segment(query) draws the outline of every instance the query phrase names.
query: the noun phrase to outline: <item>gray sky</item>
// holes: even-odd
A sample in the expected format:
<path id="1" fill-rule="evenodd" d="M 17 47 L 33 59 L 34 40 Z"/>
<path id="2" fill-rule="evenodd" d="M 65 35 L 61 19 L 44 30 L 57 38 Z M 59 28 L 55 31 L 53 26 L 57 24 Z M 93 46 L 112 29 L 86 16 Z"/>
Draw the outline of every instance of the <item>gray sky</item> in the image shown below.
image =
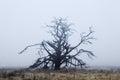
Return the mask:
<path id="1" fill-rule="evenodd" d="M 43 27 L 47 24 L 50 24 L 50 21 L 55 17 L 59 17 L 68 18 L 68 21 L 73 23 L 76 25 L 72 28 L 76 30 L 76 34 L 73 35 L 75 39 L 71 40 L 77 42 L 79 38 L 79 33 L 87 31 L 90 26 L 93 26 L 93 30 L 95 30 L 96 31 L 94 35 L 97 39 L 98 40 L 92 41 L 95 43 L 92 45 L 85 48 L 87 48 L 92 50 L 96 56 L 93 60 L 89 59 L 85 56 L 85 60 L 90 66 L 95 65 L 104 66 L 102 65 L 109 66 L 120 66 L 120 34 L 120 1 L 118 0 L 0 0 L 0 67 L 11 66 L 27 66 L 31 64 L 35 61 L 37 57 L 39 57 L 37 54 L 37 48 L 30 48 L 22 55 L 16 54 L 28 45 L 41 42 L 44 39 L 48 39 L 48 36 Z"/>

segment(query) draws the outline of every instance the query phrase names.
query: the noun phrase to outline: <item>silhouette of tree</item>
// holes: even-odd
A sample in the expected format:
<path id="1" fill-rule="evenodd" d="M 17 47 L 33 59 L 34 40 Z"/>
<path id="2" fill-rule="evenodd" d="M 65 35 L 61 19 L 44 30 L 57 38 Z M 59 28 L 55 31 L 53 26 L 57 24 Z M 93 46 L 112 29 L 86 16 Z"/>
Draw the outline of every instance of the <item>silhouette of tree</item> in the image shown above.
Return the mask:
<path id="1" fill-rule="evenodd" d="M 89 33 L 85 34 L 86 33 L 81 34 L 80 37 L 79 43 L 74 46 L 71 45 L 68 40 L 69 40 L 69 38 L 72 34 L 71 28 L 71 24 L 69 24 L 66 22 L 68 21 L 62 18 L 58 18 L 60 19 L 54 19 L 56 20 L 52 21 L 53 25 L 48 25 L 46 26 L 50 28 L 49 32 L 53 38 L 52 41 L 43 40 L 41 43 L 36 44 L 27 46 L 27 47 L 20 52 L 20 54 L 26 51 L 29 47 L 38 46 L 38 45 L 40 46 L 40 50 L 37 52 L 40 54 L 44 54 L 44 56 L 43 57 L 39 57 L 34 64 L 29 67 L 32 68 L 41 68 L 48 69 L 48 68 L 57 70 L 61 68 L 68 68 L 69 66 L 73 66 L 73 67 L 77 66 L 81 67 L 81 68 L 85 66 L 86 64 L 81 58 L 80 60 L 79 54 L 84 53 L 85 53 L 89 56 L 87 57 L 92 57 L 95 55 L 91 52 L 93 51 L 91 51 L 83 49 L 80 48 L 81 44 L 92 44 L 91 40 L 92 40 L 95 38 L 91 36 L 94 31 L 90 29 L 92 28 L 90 26 L 89 31 Z M 46 53 L 46 57 L 45 55 Z"/>

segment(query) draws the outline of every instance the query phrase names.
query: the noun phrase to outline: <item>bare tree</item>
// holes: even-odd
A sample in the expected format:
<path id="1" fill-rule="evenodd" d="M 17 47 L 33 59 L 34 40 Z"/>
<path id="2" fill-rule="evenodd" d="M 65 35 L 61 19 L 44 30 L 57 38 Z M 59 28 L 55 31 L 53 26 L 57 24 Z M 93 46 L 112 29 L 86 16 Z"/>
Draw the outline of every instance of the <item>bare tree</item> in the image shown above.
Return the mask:
<path id="1" fill-rule="evenodd" d="M 48 25 L 49 29 L 50 28 L 49 32 L 53 38 L 52 41 L 48 41 L 44 40 L 40 43 L 32 45 L 27 46 L 25 49 L 20 52 L 20 54 L 24 52 L 30 47 L 36 46 L 40 46 L 40 50 L 37 52 L 40 54 L 46 54 L 44 53 L 48 54 L 46 56 L 44 55 L 43 57 L 39 57 L 34 64 L 29 67 L 32 68 L 37 68 L 35 67 L 44 68 L 48 68 L 57 70 L 61 68 L 66 68 L 72 65 L 73 67 L 76 66 L 83 67 L 87 64 L 81 59 L 80 60 L 79 54 L 84 53 L 85 53 L 90 57 L 94 56 L 94 53 L 93 55 L 92 51 L 87 50 L 83 49 L 80 48 L 81 44 L 92 44 L 91 40 L 92 40 L 95 38 L 91 36 L 94 31 L 91 30 L 91 28 L 89 28 L 89 33 L 85 34 L 85 33 L 80 35 L 80 38 L 79 43 L 74 46 L 71 45 L 68 40 L 70 39 L 68 38 L 72 35 L 71 28 L 71 24 L 69 24 L 68 25 L 67 20 L 60 18 L 58 19 L 54 19 L 56 20 L 52 21 L 53 25 Z"/>

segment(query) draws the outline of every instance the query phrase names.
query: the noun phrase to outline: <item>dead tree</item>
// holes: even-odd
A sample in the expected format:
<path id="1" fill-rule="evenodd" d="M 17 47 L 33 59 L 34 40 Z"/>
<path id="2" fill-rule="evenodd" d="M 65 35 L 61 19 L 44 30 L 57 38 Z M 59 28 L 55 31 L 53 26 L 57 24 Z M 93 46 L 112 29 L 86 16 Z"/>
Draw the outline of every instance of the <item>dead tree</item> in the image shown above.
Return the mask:
<path id="1" fill-rule="evenodd" d="M 92 40 L 95 38 L 91 36 L 94 31 L 89 28 L 89 33 L 85 34 L 85 33 L 80 35 L 80 38 L 79 43 L 74 46 L 71 45 L 68 40 L 70 39 L 68 38 L 72 35 L 71 28 L 71 24 L 68 24 L 67 21 L 61 18 L 58 19 L 54 19 L 56 20 L 52 21 L 53 25 L 48 25 L 49 29 L 50 28 L 49 32 L 53 38 L 51 41 L 44 40 L 40 43 L 32 45 L 27 46 L 25 49 L 20 52 L 20 54 L 24 52 L 30 47 L 36 46 L 40 46 L 40 50 L 37 52 L 40 54 L 44 54 L 44 56 L 43 57 L 39 57 L 34 64 L 29 67 L 32 68 L 36 68 L 53 69 L 57 70 L 61 68 L 68 68 L 71 64 L 74 67 L 75 66 L 83 67 L 87 64 L 79 57 L 77 56 L 82 53 L 85 53 L 89 56 L 87 57 L 92 57 L 95 55 L 92 53 L 93 52 L 88 50 L 82 49 L 79 47 L 83 44 L 92 44 L 91 40 Z"/>

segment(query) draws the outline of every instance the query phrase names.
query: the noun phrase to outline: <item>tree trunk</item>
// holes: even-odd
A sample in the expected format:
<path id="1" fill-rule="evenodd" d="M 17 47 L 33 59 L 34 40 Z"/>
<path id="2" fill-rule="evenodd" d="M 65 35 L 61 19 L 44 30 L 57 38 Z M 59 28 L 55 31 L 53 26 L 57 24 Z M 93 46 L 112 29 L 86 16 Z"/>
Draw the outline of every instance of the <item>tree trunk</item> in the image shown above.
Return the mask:
<path id="1" fill-rule="evenodd" d="M 58 62 L 59 63 L 55 63 L 54 71 L 55 70 L 59 70 L 60 68 L 60 63 Z"/>

